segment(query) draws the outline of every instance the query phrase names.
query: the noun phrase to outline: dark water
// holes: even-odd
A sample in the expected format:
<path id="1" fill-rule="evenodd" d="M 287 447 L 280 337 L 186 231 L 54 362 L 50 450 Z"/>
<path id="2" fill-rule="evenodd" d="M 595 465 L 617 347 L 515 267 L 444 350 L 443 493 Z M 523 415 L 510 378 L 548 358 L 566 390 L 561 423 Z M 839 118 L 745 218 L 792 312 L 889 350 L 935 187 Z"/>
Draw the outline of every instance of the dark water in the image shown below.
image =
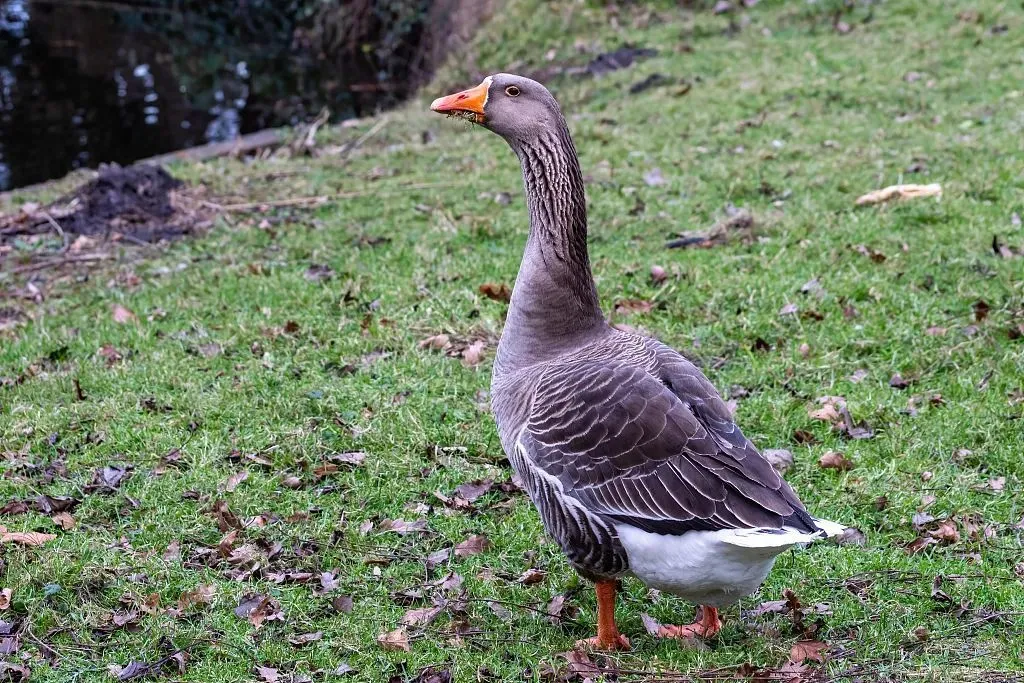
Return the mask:
<path id="1" fill-rule="evenodd" d="M 181 0 L 0 0 L 0 189 L 8 189 L 58 177 L 77 167 L 94 167 L 103 161 L 123 163 L 182 148 L 231 138 L 243 133 L 311 118 L 326 103 L 336 118 L 355 115 L 373 103 L 320 72 L 315 64 L 303 63 L 303 52 L 297 45 L 303 0 L 231 0 L 199 2 Z M 356 63 L 347 75 L 347 81 L 373 80 L 372 65 Z"/>

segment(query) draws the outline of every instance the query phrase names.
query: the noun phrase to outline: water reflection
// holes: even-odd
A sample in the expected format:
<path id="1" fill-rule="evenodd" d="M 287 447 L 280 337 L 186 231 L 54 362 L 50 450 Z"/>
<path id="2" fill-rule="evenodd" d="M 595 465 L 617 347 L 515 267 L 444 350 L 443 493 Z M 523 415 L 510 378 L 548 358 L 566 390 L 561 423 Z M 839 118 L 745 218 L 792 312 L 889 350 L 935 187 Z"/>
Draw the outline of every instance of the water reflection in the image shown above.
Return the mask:
<path id="1" fill-rule="evenodd" d="M 62 176 L 71 169 L 112 161 L 122 163 L 194 145 L 234 138 L 237 134 L 303 119 L 327 100 L 336 114 L 353 112 L 345 92 L 332 97 L 318 93 L 319 78 L 303 79 L 302 68 L 290 55 L 295 0 L 254 0 L 204 3 L 152 0 L 143 6 L 97 0 L 0 0 L 0 188 L 7 189 Z M 195 3 L 194 12 L 182 10 Z"/>

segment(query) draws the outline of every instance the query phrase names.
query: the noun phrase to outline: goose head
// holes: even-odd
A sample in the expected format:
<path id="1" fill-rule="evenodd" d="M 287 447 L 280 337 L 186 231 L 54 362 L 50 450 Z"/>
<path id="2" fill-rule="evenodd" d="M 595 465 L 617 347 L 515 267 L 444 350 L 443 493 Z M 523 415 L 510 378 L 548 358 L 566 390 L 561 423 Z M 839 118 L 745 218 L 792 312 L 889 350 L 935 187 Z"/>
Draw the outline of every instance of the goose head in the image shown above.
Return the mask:
<path id="1" fill-rule="evenodd" d="M 499 73 L 486 78 L 474 88 L 435 99 L 431 105 L 432 111 L 469 120 L 488 129 L 502 137 L 514 148 L 537 139 L 564 126 L 564 120 L 556 100 L 542 84 L 529 78 L 511 74 Z"/>

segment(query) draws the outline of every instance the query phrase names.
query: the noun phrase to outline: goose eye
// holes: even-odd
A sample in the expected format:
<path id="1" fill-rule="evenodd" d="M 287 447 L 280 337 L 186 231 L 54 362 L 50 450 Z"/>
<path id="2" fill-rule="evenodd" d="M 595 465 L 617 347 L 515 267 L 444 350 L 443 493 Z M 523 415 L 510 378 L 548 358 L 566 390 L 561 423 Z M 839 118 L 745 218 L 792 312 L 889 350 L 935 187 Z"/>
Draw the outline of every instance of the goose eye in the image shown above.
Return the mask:
<path id="1" fill-rule="evenodd" d="M 505 89 L 506 94 L 511 97 L 516 97 L 520 95 L 520 90 L 517 86 L 511 85 Z"/>

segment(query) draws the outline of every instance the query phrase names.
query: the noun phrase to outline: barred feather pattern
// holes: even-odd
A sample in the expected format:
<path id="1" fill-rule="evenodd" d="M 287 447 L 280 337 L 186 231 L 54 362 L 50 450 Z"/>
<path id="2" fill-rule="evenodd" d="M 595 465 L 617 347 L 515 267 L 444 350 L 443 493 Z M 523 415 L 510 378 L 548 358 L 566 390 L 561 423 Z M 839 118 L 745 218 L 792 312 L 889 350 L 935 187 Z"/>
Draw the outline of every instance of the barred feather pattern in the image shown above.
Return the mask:
<path id="1" fill-rule="evenodd" d="M 611 330 L 600 343 L 590 344 L 551 362 L 495 379 L 493 386 L 494 413 L 510 460 L 524 482 L 549 534 L 559 543 L 577 569 L 587 577 L 616 577 L 628 571 L 628 562 L 614 529 L 617 522 L 655 533 L 675 535 L 697 530 L 794 528 L 816 534 L 818 530 L 791 489 L 735 425 L 724 402 L 698 368 L 670 348 L 654 340 Z M 526 407 L 509 405 L 525 401 Z"/>

